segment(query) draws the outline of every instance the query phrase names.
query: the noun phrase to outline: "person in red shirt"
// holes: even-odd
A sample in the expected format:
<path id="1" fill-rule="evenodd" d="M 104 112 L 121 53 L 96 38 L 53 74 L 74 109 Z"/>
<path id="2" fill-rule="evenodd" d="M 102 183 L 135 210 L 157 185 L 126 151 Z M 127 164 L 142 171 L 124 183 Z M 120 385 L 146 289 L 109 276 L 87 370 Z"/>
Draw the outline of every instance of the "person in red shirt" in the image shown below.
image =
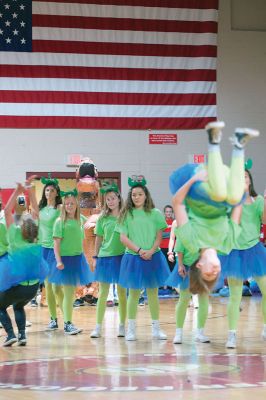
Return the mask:
<path id="1" fill-rule="evenodd" d="M 164 211 L 165 219 L 167 224 L 167 228 L 163 231 L 162 238 L 162 240 L 160 244 L 160 247 L 163 253 L 167 260 L 169 267 L 170 271 L 172 271 L 174 267 L 175 263 L 176 262 L 169 261 L 168 256 L 168 249 L 170 236 L 172 224 L 174 219 L 173 218 L 173 209 L 171 205 L 166 205 L 163 210 Z"/>

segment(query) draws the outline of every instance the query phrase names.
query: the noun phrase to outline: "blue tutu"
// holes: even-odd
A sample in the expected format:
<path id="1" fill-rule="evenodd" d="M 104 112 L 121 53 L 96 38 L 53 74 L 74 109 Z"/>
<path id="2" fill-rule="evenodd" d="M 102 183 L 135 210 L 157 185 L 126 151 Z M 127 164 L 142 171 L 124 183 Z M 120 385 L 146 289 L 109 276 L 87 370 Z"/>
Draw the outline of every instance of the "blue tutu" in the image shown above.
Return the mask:
<path id="1" fill-rule="evenodd" d="M 118 283 L 125 288 L 136 289 L 153 288 L 157 288 L 165 285 L 165 283 L 170 274 L 169 268 L 166 260 L 162 252 L 158 251 L 159 252 L 154 253 L 151 260 L 144 260 L 139 256 L 126 253 L 122 258 L 121 265 L 119 281 Z"/>
<path id="2" fill-rule="evenodd" d="M 64 265 L 64 270 L 59 270 L 56 266 L 56 262 L 54 262 L 52 266 L 52 270 L 49 278 L 49 282 L 59 285 L 82 286 L 86 285 L 96 280 L 93 273 L 90 269 L 85 257 L 83 253 L 82 255 L 70 256 L 62 256 L 61 258 Z"/>
<path id="3" fill-rule="evenodd" d="M 44 259 L 47 263 L 49 268 L 49 270 L 47 278 L 48 282 L 50 282 L 49 279 L 52 272 L 53 266 L 56 262 L 54 251 L 54 250 L 55 249 L 51 248 L 42 247 L 42 255 Z"/>
<path id="4" fill-rule="evenodd" d="M 2 256 L 0 260 L 0 291 L 4 291 L 25 281 L 38 280 L 42 283 L 45 279 L 49 271 L 49 267 L 46 261 L 43 259 L 42 254 L 41 246 L 34 244 L 30 244 L 22 248 L 9 255 Z"/>
<path id="5" fill-rule="evenodd" d="M 222 267 L 222 273 L 224 277 L 229 278 L 233 278 L 241 280 L 246 280 L 252 277 L 254 278 L 259 277 L 266 275 L 266 248 L 259 242 L 254 246 L 249 249 L 241 250 L 232 250 L 229 255 L 219 255 Z"/>
<path id="6" fill-rule="evenodd" d="M 95 281 L 107 283 L 118 283 L 119 279 L 122 256 L 123 255 L 118 255 L 120 256 L 99 257 L 97 260 L 95 274 Z"/>
<path id="7" fill-rule="evenodd" d="M 185 290 L 189 288 L 189 268 L 190 267 L 186 266 L 185 267 L 187 274 L 185 277 L 182 277 L 178 272 L 178 263 L 176 263 L 175 267 L 171 273 L 168 279 L 166 280 L 165 285 L 170 286 L 176 288 L 180 288 L 180 290 Z"/>
<path id="8" fill-rule="evenodd" d="M 203 216 L 207 216 L 210 218 L 225 214 L 231 210 L 232 206 L 226 202 L 217 202 L 211 199 L 205 189 L 201 182 L 195 182 L 191 187 L 186 197 L 186 201 L 189 207 L 196 213 Z M 199 164 L 186 164 L 176 170 L 170 175 L 169 182 L 170 190 L 173 195 L 196 173 L 202 168 Z"/>

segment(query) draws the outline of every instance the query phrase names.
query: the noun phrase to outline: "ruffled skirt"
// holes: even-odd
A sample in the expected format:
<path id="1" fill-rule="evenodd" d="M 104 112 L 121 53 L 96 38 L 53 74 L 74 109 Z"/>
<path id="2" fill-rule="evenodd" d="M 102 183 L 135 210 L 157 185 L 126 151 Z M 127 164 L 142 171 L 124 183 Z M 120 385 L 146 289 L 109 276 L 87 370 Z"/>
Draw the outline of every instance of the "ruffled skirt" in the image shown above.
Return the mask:
<path id="1" fill-rule="evenodd" d="M 189 191 L 186 197 L 186 201 L 189 206 L 193 211 L 199 215 L 205 216 L 208 218 L 216 217 L 220 215 L 224 215 L 233 207 L 226 202 L 218 202 L 211 199 L 209 193 L 205 189 L 205 188 L 199 180 L 191 186 Z M 169 182 L 170 190 L 173 195 L 199 170 L 199 164 L 186 164 L 174 171 L 169 178 Z"/>
<path id="2" fill-rule="evenodd" d="M 94 273 L 90 269 L 85 257 L 83 253 L 82 255 L 70 256 L 62 256 L 61 258 L 64 265 L 64 270 L 59 270 L 56 266 L 56 260 L 53 264 L 51 273 L 49 277 L 49 282 L 58 285 L 83 286 L 95 281 Z"/>
<path id="3" fill-rule="evenodd" d="M 181 290 L 185 290 L 189 288 L 189 267 L 187 266 L 185 266 L 186 270 L 187 273 L 185 277 L 182 277 L 178 272 L 178 263 L 176 262 L 175 268 L 174 268 L 169 277 L 165 283 L 166 285 L 171 287 L 178 288 Z"/>
<path id="4" fill-rule="evenodd" d="M 42 247 L 42 255 L 44 259 L 47 263 L 49 267 L 49 272 L 47 278 L 48 282 L 50 282 L 50 276 L 52 272 L 53 267 L 56 262 L 54 251 L 54 250 L 55 249 L 51 248 Z"/>
<path id="5" fill-rule="evenodd" d="M 229 255 L 223 256 L 219 255 L 222 267 L 222 273 L 225 278 L 233 278 L 242 280 L 246 280 L 252 277 L 254 278 L 259 277 L 266 275 L 266 248 L 259 242 L 254 246 L 249 249 L 241 250 L 232 250 Z"/>
<path id="6" fill-rule="evenodd" d="M 48 275 L 49 271 L 49 267 L 47 263 L 42 256 L 42 249 L 40 245 L 32 244 L 33 245 L 28 245 L 23 248 L 16 251 L 11 255 L 5 255 L 0 258 L 0 291 L 4 291 L 24 281 L 39 280 L 41 284 Z"/>
<path id="7" fill-rule="evenodd" d="M 121 262 L 123 255 L 118 255 L 120 256 L 99 257 L 97 260 L 96 264 L 95 277 L 95 281 L 106 283 L 118 283 L 120 274 Z"/>
<path id="8" fill-rule="evenodd" d="M 166 260 L 162 252 L 158 251 L 159 252 L 154 253 L 151 260 L 143 260 L 140 256 L 127 253 L 123 255 L 121 266 L 119 281 L 118 283 L 123 287 L 133 289 L 153 288 L 157 288 L 165 285 L 165 283 L 170 274 L 169 268 Z"/>

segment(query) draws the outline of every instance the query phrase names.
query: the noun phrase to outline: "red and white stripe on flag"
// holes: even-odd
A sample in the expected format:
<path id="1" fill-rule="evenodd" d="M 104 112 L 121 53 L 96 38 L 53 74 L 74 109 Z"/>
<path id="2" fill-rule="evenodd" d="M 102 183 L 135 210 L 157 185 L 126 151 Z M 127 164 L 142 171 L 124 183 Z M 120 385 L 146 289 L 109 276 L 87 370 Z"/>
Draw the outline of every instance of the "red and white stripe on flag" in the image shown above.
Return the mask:
<path id="1" fill-rule="evenodd" d="M 0 52 L 0 127 L 17 128 L 70 128 L 93 129 L 199 129 L 204 127 L 208 122 L 216 119 L 216 75 L 218 0 L 76 0 L 48 0 L 44 1 L 34 0 L 32 4 L 32 52 Z"/>

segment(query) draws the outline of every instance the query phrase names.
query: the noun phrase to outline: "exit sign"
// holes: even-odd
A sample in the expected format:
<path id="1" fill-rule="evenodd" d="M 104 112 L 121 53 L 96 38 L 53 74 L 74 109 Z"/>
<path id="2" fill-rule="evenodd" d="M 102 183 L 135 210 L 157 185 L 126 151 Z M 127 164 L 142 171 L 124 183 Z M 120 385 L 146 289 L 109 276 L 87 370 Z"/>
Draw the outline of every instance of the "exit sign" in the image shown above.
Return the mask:
<path id="1" fill-rule="evenodd" d="M 207 163 L 207 154 L 201 153 L 197 154 L 193 154 L 189 156 L 189 162 L 197 164 L 206 163 Z"/>
<path id="2" fill-rule="evenodd" d="M 81 162 L 82 158 L 83 160 L 83 155 L 79 154 L 71 154 L 67 156 L 67 166 L 78 166 Z"/>

